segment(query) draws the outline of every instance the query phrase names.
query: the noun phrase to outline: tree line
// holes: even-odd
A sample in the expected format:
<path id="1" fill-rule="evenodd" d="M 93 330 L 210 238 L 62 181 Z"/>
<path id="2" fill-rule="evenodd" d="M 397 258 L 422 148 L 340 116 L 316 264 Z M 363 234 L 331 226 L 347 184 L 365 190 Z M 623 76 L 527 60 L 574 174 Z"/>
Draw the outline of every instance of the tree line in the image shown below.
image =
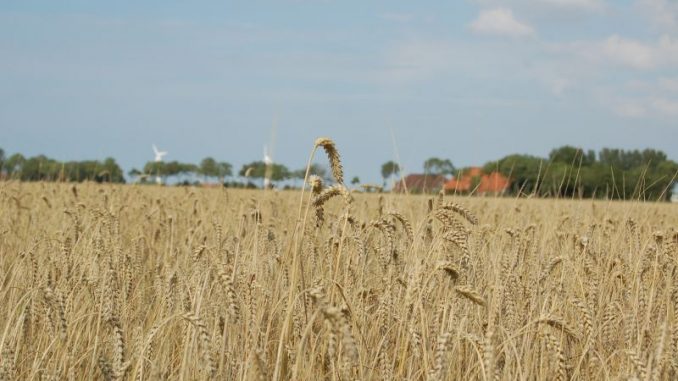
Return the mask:
<path id="1" fill-rule="evenodd" d="M 107 158 L 102 161 L 95 160 L 73 161 L 59 161 L 40 155 L 29 157 L 16 153 L 10 156 L 6 156 L 4 150 L 0 149 L 0 175 L 4 178 L 26 181 L 61 181 L 78 182 L 87 180 L 91 181 L 102 182 L 124 183 L 125 179 L 122 170 L 113 158 Z"/>
<path id="2" fill-rule="evenodd" d="M 511 181 L 506 194 L 514 196 L 523 195 L 536 195 L 542 197 L 562 197 L 621 199 L 666 200 L 671 199 L 673 188 L 678 179 L 678 163 L 668 159 L 664 152 L 652 149 L 638 150 L 630 150 L 603 148 L 598 152 L 567 145 L 552 150 L 546 158 L 521 154 L 511 154 L 500 159 L 486 163 L 482 168 L 484 173 L 500 172 Z M 423 169 L 425 174 L 452 176 L 468 173 L 468 168 L 457 169 L 450 160 L 433 157 L 424 162 Z M 401 167 L 395 161 L 388 161 L 381 166 L 381 175 L 385 186 L 388 179 L 400 176 Z"/>
<path id="3" fill-rule="evenodd" d="M 240 187 L 244 186 L 253 187 L 257 186 L 250 181 L 262 182 L 266 176 L 273 182 L 277 182 L 289 180 L 303 180 L 306 173 L 306 168 L 295 170 L 291 170 L 283 164 L 275 163 L 268 165 L 262 161 L 254 161 L 243 165 L 237 173 L 241 180 L 233 179 L 235 173 L 231 164 L 227 162 L 220 162 L 211 157 L 207 157 L 198 164 L 182 163 L 176 161 L 162 162 L 151 161 L 145 164 L 142 171 L 135 169 L 129 171 L 130 178 L 137 179 L 141 182 L 148 182 L 159 176 L 163 181 L 170 180 L 183 184 L 198 182 L 216 182 L 231 187 Z M 320 164 L 314 163 L 309 170 L 309 174 L 318 176 L 326 180 L 331 180 L 326 167 Z M 229 177 L 232 181 L 226 181 Z"/>
<path id="4" fill-rule="evenodd" d="M 486 164 L 483 168 L 485 172 L 499 171 L 511 180 L 509 194 L 516 195 L 526 194 L 550 197 L 567 197 L 590 198 L 658 200 L 666 200 L 670 198 L 678 175 L 678 163 L 668 159 L 664 152 L 652 149 L 638 150 L 628 150 L 604 148 L 597 153 L 591 149 L 587 151 L 573 146 L 565 146 L 552 150 L 547 158 L 528 155 L 513 154 Z"/>
<path id="5" fill-rule="evenodd" d="M 246 182 L 233 178 L 234 174 L 233 167 L 230 163 L 206 157 L 198 164 L 169 161 L 148 161 L 141 169 L 133 168 L 127 173 L 129 181 L 141 183 L 152 183 L 158 177 L 164 182 L 170 180 L 179 184 L 193 184 L 201 182 L 214 182 L 235 187 L 257 187 L 250 180 L 257 181 L 267 177 L 274 182 L 289 180 L 303 180 L 307 169 L 290 170 L 283 164 L 274 163 L 268 166 L 262 161 L 254 161 L 243 165 L 237 174 Z M 114 158 L 107 158 L 102 161 L 96 160 L 72 161 L 60 161 L 41 155 L 30 157 L 17 153 L 7 156 L 4 150 L 0 148 L 0 178 L 28 181 L 60 181 L 75 182 L 88 181 L 122 183 L 127 182 L 123 171 Z M 321 164 L 313 163 L 308 173 L 321 177 L 326 180 L 330 179 L 328 169 Z M 360 180 L 354 177 L 354 184 Z M 232 180 L 227 182 L 228 177 Z"/>
<path id="6" fill-rule="evenodd" d="M 598 152 L 571 146 L 564 146 L 552 150 L 547 158 L 521 154 L 513 154 L 487 163 L 482 167 L 486 174 L 497 170 L 511 180 L 507 195 L 536 195 L 544 197 L 562 197 L 665 200 L 670 198 L 678 175 L 678 163 L 668 159 L 664 152 L 652 149 L 630 150 L 604 148 Z M 199 164 L 183 163 L 176 161 L 148 161 L 141 170 L 134 168 L 128 172 L 128 179 L 137 182 L 153 182 L 157 178 L 183 184 L 203 182 L 216 182 L 229 186 L 240 187 L 244 186 L 257 187 L 251 180 L 260 182 L 267 176 L 272 182 L 291 181 L 299 186 L 306 173 L 306 168 L 291 170 L 283 164 L 275 163 L 268 165 L 262 161 L 254 161 L 243 165 L 237 173 L 240 179 L 235 179 L 233 167 L 230 163 L 206 157 Z M 42 155 L 26 157 L 18 153 L 8 156 L 0 148 L 0 175 L 4 178 L 26 181 L 88 181 L 122 183 L 126 180 L 122 170 L 114 159 L 75 161 L 58 161 Z M 453 176 L 466 170 L 458 171 L 449 159 L 433 157 L 424 162 L 423 169 L 426 174 Z M 401 169 L 397 162 L 389 161 L 381 166 L 381 176 L 385 186 L 387 179 L 400 175 Z M 330 181 L 327 168 L 321 164 L 313 163 L 309 173 Z M 350 182 L 355 185 L 360 183 L 360 178 L 354 177 Z"/>

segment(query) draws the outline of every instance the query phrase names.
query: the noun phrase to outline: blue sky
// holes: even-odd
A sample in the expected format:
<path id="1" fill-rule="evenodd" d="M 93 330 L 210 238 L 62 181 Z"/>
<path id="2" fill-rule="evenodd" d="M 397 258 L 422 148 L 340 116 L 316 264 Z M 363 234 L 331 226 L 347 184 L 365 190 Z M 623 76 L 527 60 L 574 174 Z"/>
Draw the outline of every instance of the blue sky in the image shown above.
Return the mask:
<path id="1" fill-rule="evenodd" d="M 678 161 L 678 3 L 673 0 L 626 0 L 317 1 L 177 2 L 170 1 L 118 2 L 2 0 L 0 8 L 0 146 L 8 153 L 43 154 L 63 160 L 116 157 L 126 170 L 153 159 L 151 143 L 170 153 L 165 159 L 195 162 L 208 155 L 233 163 L 235 167 L 261 158 L 263 144 L 273 145 L 273 159 L 295 169 L 303 166 L 316 136 L 330 136 L 337 142 L 349 178 L 356 175 L 364 181 L 378 181 L 380 164 L 397 158 L 408 172 L 419 171 L 424 160 L 432 155 L 451 159 L 458 166 L 480 164 L 513 152 L 546 156 L 550 149 L 567 143 L 583 147 L 659 148 Z M 272 125 L 277 125 L 274 144 L 270 143 Z"/>

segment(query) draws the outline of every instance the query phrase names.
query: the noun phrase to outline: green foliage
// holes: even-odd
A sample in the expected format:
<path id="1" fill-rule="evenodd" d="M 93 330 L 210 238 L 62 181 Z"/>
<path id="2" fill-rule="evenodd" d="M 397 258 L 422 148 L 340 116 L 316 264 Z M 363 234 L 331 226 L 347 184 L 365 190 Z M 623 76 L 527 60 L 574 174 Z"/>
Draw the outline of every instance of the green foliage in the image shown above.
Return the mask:
<path id="1" fill-rule="evenodd" d="M 113 158 L 107 158 L 102 162 L 93 160 L 61 162 L 42 155 L 26 158 L 22 155 L 17 153 L 4 160 L 1 168 L 9 178 L 25 181 L 82 181 L 87 180 L 101 182 L 108 182 L 123 183 L 125 182 L 122 170 Z"/>
<path id="2" fill-rule="evenodd" d="M 594 151 L 590 150 L 585 153 L 583 149 L 570 146 L 564 146 L 550 151 L 549 158 L 552 163 L 562 163 L 572 165 L 576 165 L 589 166 L 596 162 L 596 155 Z"/>
<path id="3" fill-rule="evenodd" d="M 263 179 L 266 175 L 266 164 L 262 161 L 256 161 L 243 165 L 239 173 L 240 176 L 245 176 L 250 168 L 249 177 L 259 179 Z M 270 167 L 270 180 L 275 181 L 279 181 L 287 179 L 291 177 L 291 174 L 287 167 L 281 164 L 272 163 Z"/>
<path id="4" fill-rule="evenodd" d="M 217 175 L 221 180 L 223 183 L 223 179 L 226 177 L 232 176 L 232 166 L 230 163 L 226 162 L 219 162 L 217 165 Z"/>
<path id="5" fill-rule="evenodd" d="M 627 151 L 618 149 L 611 149 L 603 148 L 599 154 L 599 159 L 600 163 L 608 166 L 622 170 L 629 170 L 636 167 L 645 166 L 656 167 L 661 163 L 667 161 L 668 159 L 665 153 L 661 151 L 650 149 L 646 149 L 642 151 L 635 150 L 631 151 Z"/>
<path id="6" fill-rule="evenodd" d="M 211 157 L 206 157 L 201 161 L 200 165 L 197 169 L 197 172 L 202 175 L 206 178 L 210 177 L 214 177 L 219 178 L 219 181 L 223 183 L 224 178 L 232 175 L 232 164 L 225 162 L 218 162 Z"/>
<path id="7" fill-rule="evenodd" d="M 211 157 L 205 157 L 201 162 L 199 168 L 199 173 L 206 177 L 217 177 L 219 172 L 217 162 Z"/>
<path id="8" fill-rule="evenodd" d="M 400 172 L 400 168 L 398 164 L 393 161 L 389 161 L 385 163 L 384 163 L 381 168 L 381 174 L 383 179 L 386 179 L 394 175 L 396 175 Z"/>
<path id="9" fill-rule="evenodd" d="M 455 172 L 455 167 L 449 159 L 442 159 L 435 157 L 427 159 L 424 163 L 424 169 L 425 173 L 429 174 L 438 175 L 453 175 Z"/>
<path id="10" fill-rule="evenodd" d="M 669 200 L 678 176 L 678 163 L 670 160 L 664 152 L 652 149 L 638 150 L 628 150 L 604 148 L 597 153 L 572 146 L 564 146 L 551 150 L 548 159 L 529 155 L 514 154 L 486 164 L 483 169 L 486 174 L 496 170 L 510 178 L 509 195 L 536 195 L 548 197 L 590 197 L 620 199 Z M 125 182 L 121 168 L 112 157 L 101 161 L 91 160 L 62 162 L 40 155 L 27 158 L 18 153 L 8 156 L 0 148 L 0 171 L 7 178 L 25 181 L 70 181 Z M 141 171 L 135 168 L 128 172 L 128 176 L 144 181 L 149 177 L 159 176 L 163 178 L 174 176 L 185 183 L 195 182 L 195 175 L 201 175 L 206 178 L 218 178 L 221 183 L 234 173 L 231 164 L 207 157 L 198 165 L 176 161 L 166 162 L 147 162 Z M 268 169 L 264 161 L 255 161 L 243 166 L 239 172 L 240 177 L 246 174 L 255 179 L 263 179 L 268 171 L 271 181 L 305 178 L 306 168 L 291 172 L 282 164 L 272 164 Z M 424 171 L 431 174 L 450 174 L 456 171 L 450 160 L 433 157 L 424 162 Z M 385 180 L 400 173 L 400 166 L 392 160 L 382 164 L 381 174 Z M 329 172 L 322 164 L 313 163 L 309 173 L 328 180 Z M 350 181 L 354 185 L 360 184 L 360 179 L 356 176 Z M 237 180 L 228 186 L 240 186 Z M 480 179 L 472 179 L 474 187 Z"/>
<path id="11" fill-rule="evenodd" d="M 538 176 L 540 168 L 545 160 L 540 158 L 528 155 L 513 154 L 505 157 L 495 162 L 490 162 L 483 167 L 484 172 L 489 173 L 494 171 L 498 171 L 511 179 L 510 192 L 515 194 L 524 193 L 528 193 L 537 185 Z"/>
<path id="12" fill-rule="evenodd" d="M 131 177 L 137 177 L 143 174 L 142 173 L 142 172 L 136 168 L 132 168 L 132 169 L 128 171 L 128 176 Z"/>
<path id="13" fill-rule="evenodd" d="M 26 161 L 25 157 L 19 153 L 15 153 L 6 160 L 4 168 L 6 172 L 9 177 L 14 177 L 14 175 L 20 173 L 23 166 Z"/>
<path id="14" fill-rule="evenodd" d="M 319 177 L 325 180 L 329 181 L 331 178 L 327 169 L 324 165 L 317 163 L 312 163 L 309 169 L 309 176 L 314 175 Z M 291 172 L 289 177 L 291 178 L 303 180 L 305 177 L 306 172 L 306 168 L 302 168 Z"/>
<path id="15" fill-rule="evenodd" d="M 525 155 L 510 155 L 498 160 L 486 164 L 483 169 L 487 173 L 497 170 L 511 179 L 510 194 L 536 194 L 541 196 L 566 197 L 659 200 L 669 200 L 678 172 L 678 164 L 669 160 L 664 152 L 650 149 L 642 150 L 601 149 L 597 159 L 594 151 L 585 152 L 581 149 L 569 146 L 564 146 L 551 151 L 548 159 Z"/>
<path id="16" fill-rule="evenodd" d="M 181 163 L 177 161 L 164 162 L 148 161 L 143 168 L 143 172 L 145 175 L 165 177 L 189 175 L 197 173 L 199 169 L 196 165 L 188 163 Z"/>

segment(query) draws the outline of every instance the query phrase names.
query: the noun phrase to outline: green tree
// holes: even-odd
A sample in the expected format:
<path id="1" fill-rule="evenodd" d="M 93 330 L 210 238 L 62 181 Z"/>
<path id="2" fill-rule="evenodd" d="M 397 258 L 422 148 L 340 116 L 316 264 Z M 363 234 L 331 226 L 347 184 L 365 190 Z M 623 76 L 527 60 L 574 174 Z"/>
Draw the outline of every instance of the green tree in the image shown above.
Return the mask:
<path id="1" fill-rule="evenodd" d="M 197 175 L 199 171 L 199 167 L 195 164 L 189 163 L 180 163 L 179 174 L 179 176 L 181 176 L 185 178 L 188 177 L 190 178 Z"/>
<path id="2" fill-rule="evenodd" d="M 655 168 L 662 163 L 669 161 L 667 155 L 663 152 L 658 150 L 650 149 L 646 149 L 641 152 L 641 156 L 642 164 Z"/>
<path id="3" fill-rule="evenodd" d="M 249 163 L 242 166 L 239 172 L 239 176 L 246 177 L 246 175 L 253 178 L 258 179 L 264 179 L 266 172 L 266 164 L 262 161 L 255 161 L 250 163 Z M 284 180 L 290 178 L 291 174 L 287 167 L 281 164 L 274 163 L 270 165 L 271 169 L 271 176 L 270 180 L 275 182 Z"/>
<path id="4" fill-rule="evenodd" d="M 19 177 L 26 160 L 24 156 L 18 153 L 15 153 L 8 158 L 5 162 L 5 168 L 9 177 L 15 177 L 13 176 Z"/>
<path id="5" fill-rule="evenodd" d="M 204 176 L 205 183 L 208 177 L 217 177 L 219 174 L 218 164 L 217 164 L 216 160 L 211 157 L 207 157 L 202 160 L 200 164 L 199 169 L 200 174 Z"/>
<path id="6" fill-rule="evenodd" d="M 442 159 L 435 157 L 431 157 L 424 162 L 424 171 L 426 174 L 439 175 L 453 175 L 455 172 L 455 167 L 449 159 Z"/>
<path id="7" fill-rule="evenodd" d="M 351 184 L 355 186 L 356 185 L 360 184 L 360 178 L 358 176 L 354 176 L 351 181 Z"/>
<path id="8" fill-rule="evenodd" d="M 124 183 L 124 178 L 123 171 L 114 159 L 108 156 L 102 163 L 96 162 L 96 172 L 94 178 L 95 181 L 101 182 L 105 182 Z"/>
<path id="9" fill-rule="evenodd" d="M 230 163 L 226 162 L 219 162 L 217 165 L 217 175 L 219 178 L 220 183 L 224 183 L 226 177 L 228 177 L 232 176 L 232 166 Z"/>
<path id="10" fill-rule="evenodd" d="M 133 168 L 127 172 L 128 176 L 135 182 L 145 182 L 147 176 L 138 169 L 137 168 Z"/>
<path id="11" fill-rule="evenodd" d="M 486 164 L 483 169 L 486 174 L 496 170 L 509 178 L 511 182 L 510 186 L 510 190 L 513 194 L 526 193 L 530 193 L 539 188 L 538 180 L 541 167 L 544 159 L 528 155 L 513 154 L 505 157 L 497 161 Z"/>
<path id="12" fill-rule="evenodd" d="M 393 161 L 389 161 L 385 163 L 384 163 L 381 168 L 381 174 L 383 179 L 384 185 L 385 187 L 386 181 L 386 180 L 392 176 L 396 175 L 400 173 L 400 168 L 398 164 Z"/>
<path id="13" fill-rule="evenodd" d="M 319 177 L 328 182 L 331 178 L 327 169 L 324 165 L 317 163 L 312 163 L 309 168 L 309 176 L 314 175 Z M 306 173 L 306 168 L 302 168 L 292 172 L 290 175 L 291 178 L 300 180 L 304 180 Z"/>
<path id="14" fill-rule="evenodd" d="M 551 162 L 562 163 L 577 166 L 587 166 L 593 165 L 596 161 L 596 155 L 592 149 L 585 153 L 583 149 L 567 145 L 552 150 L 549 155 L 549 159 Z"/>
<path id="15" fill-rule="evenodd" d="M 148 161 L 144 166 L 143 170 L 146 175 L 153 177 L 159 177 L 164 182 L 168 176 L 168 172 L 167 163 L 160 161 Z"/>

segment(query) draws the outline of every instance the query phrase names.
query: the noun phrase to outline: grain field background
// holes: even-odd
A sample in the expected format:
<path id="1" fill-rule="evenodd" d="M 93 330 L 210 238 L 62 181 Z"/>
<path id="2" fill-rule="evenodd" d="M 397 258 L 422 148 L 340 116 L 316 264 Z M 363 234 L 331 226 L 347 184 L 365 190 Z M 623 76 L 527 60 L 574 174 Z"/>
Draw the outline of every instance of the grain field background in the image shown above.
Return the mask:
<path id="1" fill-rule="evenodd" d="M 327 187 L 318 179 L 310 179 L 311 189 L 305 193 L 148 186 L 0 182 L 0 380 L 467 380 L 608 380 L 666 380 L 678 378 L 678 206 L 674 204 L 376 194 L 356 194 L 339 185 Z M 340 170 L 337 157 L 332 169 Z"/>

